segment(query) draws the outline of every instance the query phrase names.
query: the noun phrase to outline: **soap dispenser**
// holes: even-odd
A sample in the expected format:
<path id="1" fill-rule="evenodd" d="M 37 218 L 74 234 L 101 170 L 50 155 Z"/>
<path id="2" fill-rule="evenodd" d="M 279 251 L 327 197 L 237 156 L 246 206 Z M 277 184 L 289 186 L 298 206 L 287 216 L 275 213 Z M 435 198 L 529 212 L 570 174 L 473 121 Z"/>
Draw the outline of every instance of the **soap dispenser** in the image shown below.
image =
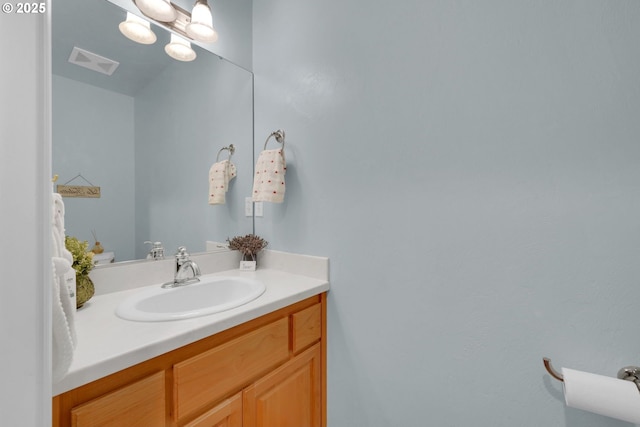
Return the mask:
<path id="1" fill-rule="evenodd" d="M 152 246 L 146 258 L 147 259 L 156 260 L 160 260 L 164 259 L 164 249 L 161 242 L 156 242 L 146 241 L 143 243 L 147 244 L 151 244 Z"/>

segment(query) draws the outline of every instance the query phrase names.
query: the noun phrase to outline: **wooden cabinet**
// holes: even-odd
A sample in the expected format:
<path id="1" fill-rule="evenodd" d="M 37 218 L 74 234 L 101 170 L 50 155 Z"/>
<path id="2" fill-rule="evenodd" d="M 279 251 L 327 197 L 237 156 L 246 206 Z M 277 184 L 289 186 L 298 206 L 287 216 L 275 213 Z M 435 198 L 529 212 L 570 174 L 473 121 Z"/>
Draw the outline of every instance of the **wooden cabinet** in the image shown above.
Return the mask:
<path id="1" fill-rule="evenodd" d="M 53 400 L 53 427 L 249 427 L 321 427 L 326 425 L 326 294 L 321 294 L 276 311 L 57 396 Z"/>
<path id="2" fill-rule="evenodd" d="M 181 420 L 208 406 L 242 387 L 253 379 L 284 362 L 289 358 L 288 342 L 289 338 L 289 323 L 287 318 L 283 318 L 177 364 L 173 366 L 174 388 L 174 402 L 176 418 Z"/>
<path id="3" fill-rule="evenodd" d="M 162 426 L 165 422 L 165 383 L 164 372 L 160 372 L 138 381 L 86 403 L 71 409 L 72 427 L 104 427 L 118 425 L 132 427 Z"/>
<path id="4" fill-rule="evenodd" d="M 321 393 L 321 351 L 319 345 L 315 345 L 286 364 L 248 387 L 243 394 L 243 413 L 244 427 L 318 427 L 322 426 L 321 401 L 317 398 Z"/>

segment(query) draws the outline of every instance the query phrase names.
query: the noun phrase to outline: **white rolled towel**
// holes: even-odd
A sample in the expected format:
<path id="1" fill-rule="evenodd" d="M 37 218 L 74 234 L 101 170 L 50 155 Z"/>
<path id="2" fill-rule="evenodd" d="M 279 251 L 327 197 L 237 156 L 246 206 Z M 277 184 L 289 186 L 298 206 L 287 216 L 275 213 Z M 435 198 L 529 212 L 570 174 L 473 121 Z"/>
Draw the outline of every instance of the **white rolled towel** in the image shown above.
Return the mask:
<path id="1" fill-rule="evenodd" d="M 75 315 L 76 308 L 72 297 L 76 289 L 69 289 L 67 285 L 67 277 L 76 275 L 72 267 L 73 259 L 72 255 L 66 248 L 64 238 L 65 234 L 64 225 L 64 206 L 60 194 L 54 193 L 52 199 L 51 238 L 52 246 L 51 250 L 52 280 L 53 291 L 52 296 L 52 370 L 54 383 L 61 380 L 68 371 L 73 359 L 74 350 L 76 346 Z"/>
<path id="2" fill-rule="evenodd" d="M 226 194 L 228 190 L 230 181 L 237 176 L 236 166 L 227 159 L 213 164 L 209 171 L 209 205 L 224 204 L 226 201 Z"/>

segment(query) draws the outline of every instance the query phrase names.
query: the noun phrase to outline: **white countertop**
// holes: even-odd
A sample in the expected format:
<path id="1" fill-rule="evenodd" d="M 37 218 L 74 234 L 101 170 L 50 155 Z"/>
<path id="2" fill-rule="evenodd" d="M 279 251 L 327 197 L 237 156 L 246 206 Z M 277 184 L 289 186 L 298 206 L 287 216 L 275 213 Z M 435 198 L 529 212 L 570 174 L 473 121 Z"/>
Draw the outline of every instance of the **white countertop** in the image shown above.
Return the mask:
<path id="1" fill-rule="evenodd" d="M 163 322 L 140 322 L 124 320 L 116 316 L 114 312 L 118 304 L 127 297 L 143 289 L 139 287 L 107 293 L 99 292 L 76 313 L 75 322 L 77 345 L 72 364 L 66 376 L 52 387 L 54 396 L 183 346 L 323 292 L 329 290 L 328 273 L 328 259 L 270 251 L 261 261 L 258 270 L 249 272 L 236 269 L 204 274 L 247 277 L 262 281 L 266 286 L 266 291 L 255 300 L 231 310 L 195 318 Z M 309 263 L 308 271 L 303 267 Z"/>

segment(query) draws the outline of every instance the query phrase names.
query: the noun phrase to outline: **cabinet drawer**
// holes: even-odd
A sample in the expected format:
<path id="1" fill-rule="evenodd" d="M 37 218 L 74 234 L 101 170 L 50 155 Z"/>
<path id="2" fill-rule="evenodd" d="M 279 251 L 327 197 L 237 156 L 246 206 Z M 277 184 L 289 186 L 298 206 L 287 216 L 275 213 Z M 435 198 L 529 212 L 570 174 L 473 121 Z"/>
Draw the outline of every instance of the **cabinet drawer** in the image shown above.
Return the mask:
<path id="1" fill-rule="evenodd" d="M 165 376 L 163 371 L 158 373 L 76 407 L 71 410 L 72 427 L 109 427 L 116 426 L 139 427 L 160 427 L 165 426 L 166 415 L 165 410 Z"/>
<path id="2" fill-rule="evenodd" d="M 296 353 L 302 350 L 308 346 L 318 341 L 321 337 L 322 331 L 321 304 L 316 304 L 292 315 L 292 344 L 293 352 Z"/>
<path id="3" fill-rule="evenodd" d="M 175 416 L 178 420 L 217 401 L 242 387 L 263 373 L 288 359 L 288 318 L 283 318 L 180 363 L 174 365 L 174 394 Z"/>

